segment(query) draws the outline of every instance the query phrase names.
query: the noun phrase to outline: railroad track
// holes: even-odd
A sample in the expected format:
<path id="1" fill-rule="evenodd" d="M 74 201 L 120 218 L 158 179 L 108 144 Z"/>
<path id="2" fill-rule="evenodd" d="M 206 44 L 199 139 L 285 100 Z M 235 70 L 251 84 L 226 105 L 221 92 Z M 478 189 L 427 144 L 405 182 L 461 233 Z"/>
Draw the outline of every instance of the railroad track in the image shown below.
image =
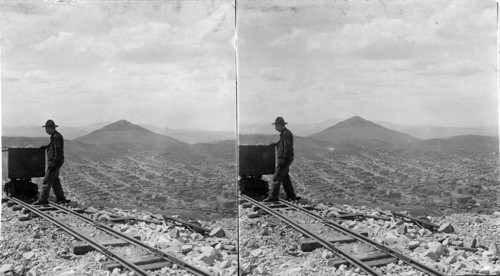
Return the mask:
<path id="1" fill-rule="evenodd" d="M 114 261 L 106 263 L 104 267 L 110 270 L 121 267 L 126 268 L 138 275 L 151 275 L 147 271 L 160 269 L 164 267 L 170 267 L 174 264 L 183 269 L 195 275 L 199 275 L 208 276 L 212 274 L 183 261 L 171 255 L 150 246 L 133 237 L 128 236 L 114 229 L 96 221 L 71 209 L 52 203 L 41 207 L 37 207 L 28 204 L 16 198 L 9 197 L 9 201 L 13 202 L 35 215 L 47 220 L 79 240 L 84 242 L 93 249 L 107 256 Z M 55 212 L 66 215 L 83 222 L 103 232 L 106 236 L 114 238 L 116 241 L 110 244 L 104 244 L 75 229 L 68 224 L 55 217 L 51 212 Z M 117 253 L 113 252 L 113 245 L 122 247 L 125 246 L 134 246 L 140 248 L 140 252 L 146 252 L 147 255 L 142 255 L 141 260 L 131 261 Z M 118 240 L 122 242 L 115 242 Z"/>
<path id="2" fill-rule="evenodd" d="M 368 275 L 384 275 L 374 268 L 401 261 L 412 268 L 432 276 L 443 276 L 444 274 L 404 255 L 392 249 L 374 241 L 360 233 L 356 232 L 344 227 L 337 223 L 327 219 L 303 207 L 281 200 L 275 205 L 268 205 L 258 201 L 245 195 L 240 195 L 240 198 L 248 202 L 279 219 L 312 240 L 311 242 L 301 244 L 301 250 L 306 251 L 323 246 L 341 259 L 332 261 L 334 266 L 338 266 L 342 264 L 349 264 L 358 268 Z M 361 244 L 376 254 L 366 255 L 361 258 L 355 256 L 359 254 L 351 254 L 348 249 L 353 242 Z M 348 243 L 348 246 L 338 246 L 335 244 Z M 338 238 L 340 234 L 343 238 Z M 334 234 L 337 238 L 333 238 Z"/>

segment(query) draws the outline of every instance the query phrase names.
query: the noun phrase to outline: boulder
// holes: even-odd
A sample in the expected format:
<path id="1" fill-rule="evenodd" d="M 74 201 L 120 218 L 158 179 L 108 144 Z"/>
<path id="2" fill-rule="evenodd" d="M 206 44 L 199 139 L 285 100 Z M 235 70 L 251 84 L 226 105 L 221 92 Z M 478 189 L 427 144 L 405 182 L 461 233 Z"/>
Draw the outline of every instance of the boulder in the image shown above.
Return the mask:
<path id="1" fill-rule="evenodd" d="M 438 232 L 451 233 L 455 232 L 454 231 L 454 227 L 453 227 L 450 222 L 446 222 L 442 224 L 441 224 L 438 229 Z"/>
<path id="2" fill-rule="evenodd" d="M 405 224 L 402 224 L 398 226 L 397 231 L 400 234 L 404 235 L 408 232 L 407 227 Z"/>
<path id="3" fill-rule="evenodd" d="M 424 257 L 427 257 L 436 262 L 439 261 L 439 256 L 435 253 L 429 250 L 427 251 L 422 254 L 421 255 L 422 259 Z"/>
<path id="4" fill-rule="evenodd" d="M 496 257 L 500 258 L 500 247 L 497 242 L 493 242 L 488 249 L 488 251 L 491 251 Z"/>
<path id="5" fill-rule="evenodd" d="M 421 228 L 418 232 L 420 236 L 425 237 L 432 235 L 432 232 L 430 230 L 423 228 Z"/>
<path id="6" fill-rule="evenodd" d="M 318 203 L 315 207 L 316 209 L 323 210 L 327 209 L 327 207 L 322 203 Z"/>
<path id="7" fill-rule="evenodd" d="M 464 245 L 462 241 L 458 240 L 454 240 L 456 241 L 451 241 L 451 245 L 460 247 L 464 247 L 462 246 Z"/>
<path id="8" fill-rule="evenodd" d="M 267 227 L 265 227 L 262 231 L 260 235 L 263 236 L 268 236 L 269 235 L 269 231 Z"/>
<path id="9" fill-rule="evenodd" d="M 19 265 L 15 267 L 14 270 L 14 275 L 24 275 L 25 269 L 25 265 Z M 1 276 L 1 271 L 0 274 Z"/>
<path id="10" fill-rule="evenodd" d="M 500 264 L 495 264 L 497 265 L 492 266 L 490 270 L 490 274 L 495 275 L 500 275 Z"/>
<path id="11" fill-rule="evenodd" d="M 333 253 L 331 251 L 325 250 L 322 252 L 322 259 L 326 259 L 332 257 L 333 255 Z"/>
<path id="12" fill-rule="evenodd" d="M 385 240 L 384 238 L 384 243 L 389 244 L 387 245 L 391 245 L 397 242 L 398 241 L 398 237 L 392 233 L 390 232 L 389 231 L 386 235 Z"/>
<path id="13" fill-rule="evenodd" d="M 3 276 L 3 274 L 14 270 L 14 264 L 3 264 L 0 268 L 0 272 Z"/>
<path id="14" fill-rule="evenodd" d="M 220 268 L 223 269 L 229 268 L 231 265 L 231 260 L 226 260 L 222 262 L 219 265 Z"/>
<path id="15" fill-rule="evenodd" d="M 457 257 L 458 256 L 455 255 L 451 256 L 447 258 L 446 257 L 445 264 L 449 265 L 455 263 L 457 261 Z"/>
<path id="16" fill-rule="evenodd" d="M 213 265 L 215 261 L 219 259 L 217 252 L 214 247 L 208 246 L 203 246 L 200 248 L 201 254 L 201 255 L 196 258 L 198 260 L 204 262 L 209 265 Z"/>
<path id="17" fill-rule="evenodd" d="M 222 238 L 226 236 L 226 234 L 224 230 L 223 231 L 222 227 L 216 227 L 212 229 L 209 235 L 213 237 L 215 237 Z"/>
<path id="18" fill-rule="evenodd" d="M 25 253 L 22 255 L 24 259 L 29 260 L 35 256 L 35 253 L 32 251 Z"/>
<path id="19" fill-rule="evenodd" d="M 200 249 L 201 253 L 208 256 L 214 256 L 212 257 L 218 258 L 216 249 L 210 246 L 202 246 Z"/>
<path id="20" fill-rule="evenodd" d="M 475 237 L 469 237 L 465 240 L 464 245 L 465 247 L 472 248 L 476 248 L 478 244 L 477 238 Z"/>
<path id="21" fill-rule="evenodd" d="M 465 263 L 460 262 L 456 262 L 450 265 L 450 266 L 453 270 L 457 271 L 462 269 L 466 267 L 464 264 Z"/>
<path id="22" fill-rule="evenodd" d="M 255 250 L 251 250 L 250 253 L 251 256 L 256 257 L 260 256 L 262 254 L 262 250 L 260 249 L 253 249 Z"/>
<path id="23" fill-rule="evenodd" d="M 196 260 L 206 263 L 208 265 L 212 266 L 214 264 L 215 260 L 215 259 L 209 256 L 205 255 L 201 255 L 197 257 Z"/>
<path id="24" fill-rule="evenodd" d="M 240 272 L 242 276 L 248 275 L 252 273 L 252 267 L 250 263 L 243 263 L 240 268 Z"/>
<path id="25" fill-rule="evenodd" d="M 182 254 L 186 254 L 192 251 L 193 249 L 193 245 L 188 244 L 186 245 L 182 245 L 181 250 Z"/>
<path id="26" fill-rule="evenodd" d="M 485 260 L 490 260 L 492 261 L 499 258 L 496 256 L 495 255 L 492 251 L 487 250 L 487 251 L 482 252 L 482 259 Z"/>
<path id="27" fill-rule="evenodd" d="M 329 219 L 335 218 L 335 217 L 339 216 L 339 213 L 338 212 L 334 210 L 329 210 L 331 211 L 327 211 L 327 213 L 325 217 Z"/>
<path id="28" fill-rule="evenodd" d="M 444 246 L 449 246 L 451 242 L 449 238 L 447 238 L 443 240 L 442 243 Z"/>
<path id="29" fill-rule="evenodd" d="M 348 228 L 352 229 L 357 226 L 358 223 L 355 221 L 350 221 L 348 224 Z"/>
<path id="30" fill-rule="evenodd" d="M 190 236 L 191 239 L 197 241 L 203 240 L 204 237 L 202 237 L 204 236 L 198 233 L 192 233 Z"/>
<path id="31" fill-rule="evenodd" d="M 420 241 L 416 240 L 412 240 L 414 241 L 410 241 L 408 244 L 408 248 L 409 250 L 413 250 L 420 246 Z"/>
<path id="32" fill-rule="evenodd" d="M 428 250 L 434 253 L 439 257 L 446 254 L 446 249 L 441 243 L 437 242 L 431 242 L 427 244 Z"/>
<path id="33" fill-rule="evenodd" d="M 175 228 L 171 230 L 170 229 L 169 236 L 172 238 L 176 239 L 180 237 L 180 234 L 178 229 L 176 228 Z"/>

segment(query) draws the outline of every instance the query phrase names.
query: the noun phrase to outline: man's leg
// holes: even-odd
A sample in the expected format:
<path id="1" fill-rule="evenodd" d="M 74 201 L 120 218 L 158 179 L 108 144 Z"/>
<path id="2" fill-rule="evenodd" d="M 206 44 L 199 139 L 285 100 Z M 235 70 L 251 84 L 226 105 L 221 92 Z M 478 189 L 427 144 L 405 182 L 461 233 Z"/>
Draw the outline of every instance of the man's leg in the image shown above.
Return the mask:
<path id="1" fill-rule="evenodd" d="M 268 198 L 277 199 L 279 194 L 280 188 L 280 184 L 282 184 L 278 181 L 273 181 L 271 185 L 270 193 Z"/>
<path id="2" fill-rule="evenodd" d="M 296 198 L 296 193 L 295 195 L 294 189 L 292 185 L 288 170 L 287 171 L 285 175 L 284 175 L 282 183 L 283 183 L 283 187 L 287 196 L 287 198 L 292 199 Z"/>
<path id="3" fill-rule="evenodd" d="M 57 174 L 52 184 L 52 188 L 56 197 L 56 201 L 66 201 L 66 200 L 62 187 L 59 176 L 59 170 L 57 170 Z"/>
<path id="4" fill-rule="evenodd" d="M 265 202 L 276 201 L 278 200 L 279 191 L 283 176 L 283 168 L 282 170 L 281 166 L 278 166 L 273 177 L 273 182 L 272 182 L 268 198 L 264 199 Z"/>
<path id="5" fill-rule="evenodd" d="M 39 200 L 34 203 L 47 203 L 48 201 L 50 191 L 52 184 L 54 181 L 55 176 L 50 166 L 49 167 L 46 172 L 41 189 L 40 196 Z"/>

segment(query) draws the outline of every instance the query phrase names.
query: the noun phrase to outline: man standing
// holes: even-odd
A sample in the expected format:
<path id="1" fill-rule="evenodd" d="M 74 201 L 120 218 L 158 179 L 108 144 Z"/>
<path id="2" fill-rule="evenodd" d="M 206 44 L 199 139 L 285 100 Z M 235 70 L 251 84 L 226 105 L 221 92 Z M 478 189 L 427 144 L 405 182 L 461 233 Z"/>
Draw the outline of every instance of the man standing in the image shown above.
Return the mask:
<path id="1" fill-rule="evenodd" d="M 270 144 L 277 147 L 278 163 L 277 167 L 273 176 L 273 182 L 271 186 L 271 190 L 268 198 L 262 200 L 265 202 L 269 202 L 278 201 L 278 196 L 281 182 L 283 185 L 283 187 L 287 196 L 287 200 L 297 200 L 301 197 L 297 197 L 295 193 L 290 179 L 289 172 L 289 168 L 294 159 L 293 144 L 293 134 L 284 126 L 287 124 L 282 117 L 277 117 L 274 124 L 277 131 L 280 132 L 280 139 L 277 144 Z"/>
<path id="2" fill-rule="evenodd" d="M 48 120 L 44 126 L 47 134 L 50 134 L 50 144 L 40 147 L 48 150 L 47 153 L 48 165 L 41 189 L 41 195 L 39 199 L 32 204 L 39 205 L 48 204 L 48 200 L 51 186 L 56 197 L 56 203 L 66 203 L 67 201 L 64 194 L 59 177 L 59 171 L 64 162 L 64 151 L 63 149 L 64 145 L 63 136 L 55 129 L 57 126 L 53 120 Z"/>

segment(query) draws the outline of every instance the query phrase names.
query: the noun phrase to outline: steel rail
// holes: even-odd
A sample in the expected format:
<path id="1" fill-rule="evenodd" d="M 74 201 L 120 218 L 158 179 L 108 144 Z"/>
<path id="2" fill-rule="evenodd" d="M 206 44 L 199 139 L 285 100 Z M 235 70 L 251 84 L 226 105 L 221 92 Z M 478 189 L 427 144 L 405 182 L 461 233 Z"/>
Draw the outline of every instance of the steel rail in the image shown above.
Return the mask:
<path id="1" fill-rule="evenodd" d="M 337 248 L 331 243 L 312 232 L 304 228 L 295 222 L 269 207 L 245 195 L 239 195 L 239 197 L 244 199 L 250 202 L 283 221 L 298 231 L 309 237 L 314 239 L 320 244 L 348 262 L 353 265 L 359 268 L 365 272 L 370 275 L 378 276 L 382 274 L 380 274 L 367 265 L 357 258 L 356 258 Z"/>
<path id="2" fill-rule="evenodd" d="M 149 274 L 141 268 L 134 264 L 129 262 L 107 249 L 105 247 L 89 238 L 79 233 L 73 229 L 57 219 L 41 211 L 18 199 L 13 197 L 8 198 L 13 201 L 34 213 L 43 218 L 51 222 L 73 236 L 87 243 L 91 246 L 98 251 L 114 260 L 119 263 L 123 266 L 138 274 L 138 275 L 149 276 Z"/>
<path id="3" fill-rule="evenodd" d="M 312 217 L 322 221 L 326 225 L 338 231 L 369 244 L 379 249 L 392 256 L 401 260 L 407 264 L 429 275 L 438 276 L 444 276 L 446 275 L 419 262 L 377 242 L 356 232 L 350 230 L 344 227 L 339 224 L 313 213 L 302 207 L 288 202 L 280 199 L 279 201 L 287 206 L 303 212 L 311 216 Z"/>
<path id="4" fill-rule="evenodd" d="M 185 262 L 171 255 L 156 249 L 136 239 L 123 234 L 124 233 L 119 232 L 112 228 L 97 222 L 96 221 L 78 213 L 72 210 L 58 205 L 53 203 L 48 203 L 52 206 L 62 211 L 72 214 L 89 223 L 94 225 L 94 226 L 102 231 L 119 238 L 124 240 L 134 245 L 145 248 L 152 253 L 164 259 L 181 267 L 191 273 L 195 275 L 206 276 L 212 276 L 213 274 L 200 269 Z"/>

